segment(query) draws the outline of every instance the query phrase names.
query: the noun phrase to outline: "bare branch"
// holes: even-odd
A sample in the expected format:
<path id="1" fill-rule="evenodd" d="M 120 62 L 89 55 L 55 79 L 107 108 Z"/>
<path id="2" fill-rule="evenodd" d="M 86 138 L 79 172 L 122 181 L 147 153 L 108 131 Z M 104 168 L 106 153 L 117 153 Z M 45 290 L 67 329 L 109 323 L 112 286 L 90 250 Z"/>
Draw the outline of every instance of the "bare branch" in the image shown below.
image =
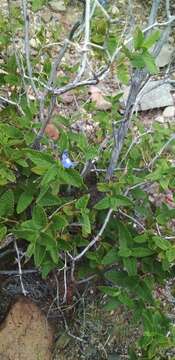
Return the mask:
<path id="1" fill-rule="evenodd" d="M 113 209 L 109 209 L 108 213 L 107 214 L 103 224 L 99 232 L 98 233 L 86 247 L 86 248 L 83 249 L 81 253 L 76 256 L 77 257 L 72 258 L 74 262 L 79 261 L 86 252 L 99 241 L 101 236 L 102 236 L 105 229 L 109 221 L 113 211 Z"/>
<path id="2" fill-rule="evenodd" d="M 21 287 L 22 292 L 25 297 L 27 294 L 27 292 L 24 287 L 22 276 L 22 271 L 20 257 L 19 251 L 16 240 L 14 240 L 14 245 L 17 255 L 17 260 L 16 258 L 17 262 L 19 271 L 19 276 Z"/>
<path id="3" fill-rule="evenodd" d="M 30 59 L 30 46 L 29 29 L 29 16 L 27 10 L 27 0 L 22 0 L 22 6 L 24 22 L 25 37 L 24 44 L 26 60 L 28 75 L 30 79 L 31 85 L 37 99 L 39 95 L 37 89 L 33 80 L 32 73 L 33 75 L 32 67 Z"/>

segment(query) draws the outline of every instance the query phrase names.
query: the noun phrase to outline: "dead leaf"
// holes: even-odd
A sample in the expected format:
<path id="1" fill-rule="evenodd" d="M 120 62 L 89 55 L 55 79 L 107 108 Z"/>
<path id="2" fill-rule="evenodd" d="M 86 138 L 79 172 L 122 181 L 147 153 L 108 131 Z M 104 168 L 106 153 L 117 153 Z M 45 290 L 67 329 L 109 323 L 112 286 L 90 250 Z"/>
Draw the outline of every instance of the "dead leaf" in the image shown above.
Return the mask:
<path id="1" fill-rule="evenodd" d="M 111 103 L 104 98 L 104 94 L 102 92 L 99 88 L 95 86 L 92 86 L 90 87 L 91 99 L 94 103 L 95 101 L 96 107 L 97 109 L 102 111 L 106 111 L 111 109 L 112 105 Z"/>
<path id="2" fill-rule="evenodd" d="M 57 141 L 60 135 L 60 134 L 58 130 L 55 125 L 51 124 L 49 124 L 46 126 L 45 133 L 50 139 Z"/>

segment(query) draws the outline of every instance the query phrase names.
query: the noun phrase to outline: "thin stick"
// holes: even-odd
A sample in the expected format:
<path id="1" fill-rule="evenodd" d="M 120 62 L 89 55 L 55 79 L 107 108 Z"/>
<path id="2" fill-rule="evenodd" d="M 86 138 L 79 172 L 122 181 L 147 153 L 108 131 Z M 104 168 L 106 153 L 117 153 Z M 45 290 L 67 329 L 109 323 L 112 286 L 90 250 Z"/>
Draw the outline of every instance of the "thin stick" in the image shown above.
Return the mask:
<path id="1" fill-rule="evenodd" d="M 19 251 L 16 240 L 14 240 L 14 245 L 17 255 L 17 259 L 16 259 L 18 266 L 19 272 L 19 276 L 22 292 L 25 297 L 27 294 L 27 292 L 24 287 L 22 276 L 22 271 L 20 259 Z"/>
<path id="2" fill-rule="evenodd" d="M 98 242 L 104 231 L 109 221 L 113 211 L 113 209 L 109 209 L 108 213 L 107 214 L 103 224 L 99 232 L 98 233 L 86 247 L 86 248 L 83 249 L 82 252 L 75 257 L 74 256 L 73 261 L 75 261 L 75 262 L 80 260 L 85 253 L 94 245 Z"/>
<path id="3" fill-rule="evenodd" d="M 38 97 L 38 92 L 32 77 L 33 72 L 31 63 L 30 58 L 30 47 L 29 30 L 29 16 L 27 10 L 27 0 L 22 0 L 22 8 L 23 12 L 24 24 L 25 37 L 24 44 L 26 60 L 28 75 L 29 76 L 32 88 L 36 96 L 37 99 Z"/>

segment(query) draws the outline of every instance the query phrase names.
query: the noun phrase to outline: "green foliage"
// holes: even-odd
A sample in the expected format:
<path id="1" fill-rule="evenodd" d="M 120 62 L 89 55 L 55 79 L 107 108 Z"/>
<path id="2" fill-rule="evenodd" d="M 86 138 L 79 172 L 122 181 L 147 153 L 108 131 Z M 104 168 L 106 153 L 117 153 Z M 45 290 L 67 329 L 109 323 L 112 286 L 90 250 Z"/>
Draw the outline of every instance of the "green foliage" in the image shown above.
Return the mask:
<path id="1" fill-rule="evenodd" d="M 121 167 L 117 168 L 110 183 L 105 182 L 105 171 L 100 171 L 107 168 L 111 154 L 113 122 L 117 128 L 122 120 L 119 111 L 123 93 L 109 97 L 112 107 L 111 111 L 96 111 L 92 104 L 82 104 L 83 110 L 71 113 L 67 118 L 60 115 L 54 115 L 53 122 L 59 129 L 61 135 L 54 145 L 44 134 L 41 150 L 32 149 L 33 142 L 40 127 L 37 123 L 39 104 L 37 99 L 27 101 L 15 56 L 10 52 L 2 65 L 1 84 L 11 90 L 11 100 L 19 104 L 23 114 L 12 104 L 1 110 L 0 139 L 0 241 L 3 242 L 8 234 L 14 234 L 18 242 L 25 245 L 26 262 L 32 259 L 44 278 L 55 269 L 62 269 L 64 265 L 62 260 L 65 252 L 71 263 L 71 256 L 77 256 L 94 239 L 95 246 L 86 251 L 80 262 L 76 263 L 75 276 L 82 278 L 95 274 L 100 277 L 103 284 L 99 288 L 107 300 L 105 306 L 107 310 L 114 310 L 119 306 L 129 310 L 137 326 L 143 326 L 143 333 L 135 348 L 130 350 L 130 359 L 137 359 L 138 352 L 143 359 L 160 359 L 165 349 L 170 348 L 174 335 L 171 324 L 163 313 L 161 302 L 154 295 L 157 286 L 164 284 L 169 277 L 173 276 L 175 264 L 175 248 L 174 241 L 169 241 L 174 237 L 172 224 L 175 216 L 174 200 L 175 180 L 175 168 L 172 161 L 175 145 L 173 140 L 164 153 L 159 152 L 175 130 L 174 124 L 164 125 L 152 124 L 152 134 L 146 133 L 143 126 L 137 119 L 133 119 L 134 130 L 141 138 L 133 145 L 133 132 L 129 130 L 121 155 Z M 155 74 L 157 70 L 151 50 L 161 36 L 157 30 L 147 36 L 137 27 L 133 41 L 134 50 L 122 46 L 122 55 L 117 59 L 114 70 L 121 84 L 128 84 L 131 78 L 133 68 L 141 69 L 146 68 L 149 73 Z M 94 49 L 93 57 L 108 62 L 105 51 L 113 56 L 119 38 L 116 27 L 111 26 L 101 12 L 97 11 L 91 21 L 91 40 L 100 47 Z M 76 133 L 70 130 L 70 125 L 81 118 L 85 113 L 85 120 L 91 118 L 100 125 L 93 139 L 82 132 Z M 63 64 L 61 71 L 62 75 L 55 79 L 55 86 L 62 86 L 75 76 L 79 65 L 75 64 Z M 5 54 L 11 39 L 11 32 L 8 22 L 3 16 L 0 20 L 0 47 Z M 49 52 L 42 57 L 41 74 L 34 70 L 35 80 L 47 81 L 51 68 L 52 61 Z M 61 154 L 67 148 L 70 156 L 77 164 L 76 168 L 65 170 L 60 161 Z M 93 171 L 85 180 L 81 174 L 84 164 L 92 160 L 98 169 L 93 177 Z M 45 34 L 47 30 L 43 27 L 37 31 L 37 39 L 41 46 L 41 53 L 46 43 Z M 37 11 L 47 4 L 46 0 L 31 1 L 32 11 Z M 19 11 L 14 8 L 14 29 L 19 29 L 22 23 Z M 52 29 L 52 41 L 60 41 L 61 29 Z M 107 213 L 110 208 L 114 210 L 103 233 L 99 231 L 105 223 Z M 107 133 L 109 138 L 104 152 L 99 147 Z M 39 56 L 34 57 L 31 53 L 31 60 L 34 67 L 38 64 Z M 172 193 L 172 204 L 166 201 L 167 191 Z M 160 154 L 154 163 L 148 166 L 156 154 Z M 78 95 L 84 95 L 83 89 L 76 89 Z M 46 99 L 46 104 L 50 106 L 50 93 Z M 155 186 L 156 191 L 150 192 L 151 186 Z M 26 64 L 23 58 L 25 71 Z M 152 193 L 155 197 L 152 202 Z"/>

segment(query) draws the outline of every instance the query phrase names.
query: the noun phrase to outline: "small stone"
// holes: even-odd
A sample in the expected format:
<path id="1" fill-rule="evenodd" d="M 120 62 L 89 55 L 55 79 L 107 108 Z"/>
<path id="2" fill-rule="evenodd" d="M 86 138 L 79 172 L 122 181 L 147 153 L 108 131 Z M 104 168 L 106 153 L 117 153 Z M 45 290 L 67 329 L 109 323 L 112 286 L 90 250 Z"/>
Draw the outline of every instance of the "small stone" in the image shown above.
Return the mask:
<path id="1" fill-rule="evenodd" d="M 43 23 L 47 23 L 45 24 L 49 23 L 52 17 L 52 14 L 47 10 L 48 11 L 44 11 L 41 16 L 43 21 L 45 22 Z"/>
<path id="2" fill-rule="evenodd" d="M 66 11 L 66 7 L 65 6 L 64 1 L 60 0 L 61 1 L 53 1 L 49 2 L 49 7 L 50 7 L 52 11 L 57 12 L 64 12 Z"/>
<path id="3" fill-rule="evenodd" d="M 60 97 L 63 104 L 71 104 L 73 102 L 74 98 L 72 94 L 70 93 L 66 93 L 60 96 Z"/>
<path id="4" fill-rule="evenodd" d="M 165 108 L 163 112 L 163 116 L 165 120 L 174 120 L 175 118 L 175 106 L 169 106 Z"/>
<path id="5" fill-rule="evenodd" d="M 174 50 L 173 46 L 169 45 L 170 44 L 165 44 L 162 48 L 159 54 L 156 59 L 156 65 L 159 67 L 163 67 L 167 65 L 168 64 L 169 64 L 172 54 Z"/>
<path id="6" fill-rule="evenodd" d="M 165 122 L 164 117 L 161 115 L 160 115 L 156 117 L 155 120 L 156 122 L 163 123 Z"/>

